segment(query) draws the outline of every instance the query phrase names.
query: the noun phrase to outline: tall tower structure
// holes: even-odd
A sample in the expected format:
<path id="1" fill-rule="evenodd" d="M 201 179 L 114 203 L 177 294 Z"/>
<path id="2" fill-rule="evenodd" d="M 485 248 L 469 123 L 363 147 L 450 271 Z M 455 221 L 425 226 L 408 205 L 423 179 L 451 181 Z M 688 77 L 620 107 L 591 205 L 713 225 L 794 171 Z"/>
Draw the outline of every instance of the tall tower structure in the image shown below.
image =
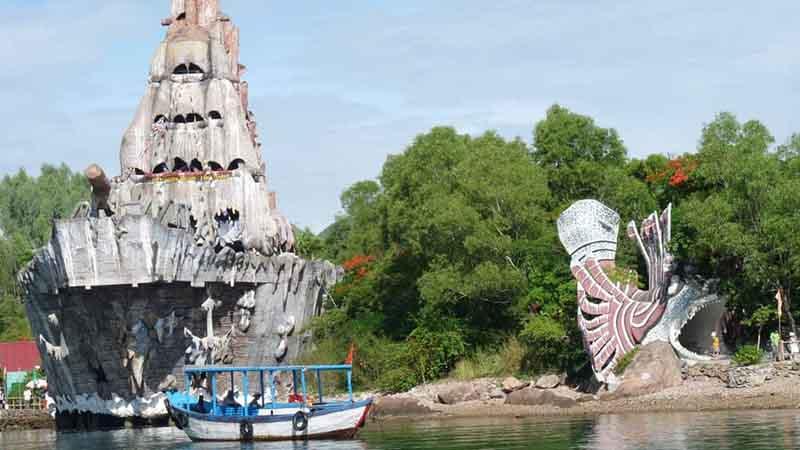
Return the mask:
<path id="1" fill-rule="evenodd" d="M 188 209 L 199 239 L 212 239 L 222 228 L 225 241 L 268 255 L 291 250 L 294 244 L 293 232 L 287 221 L 276 210 L 275 194 L 268 192 L 266 170 L 262 158 L 254 114 L 249 110 L 248 84 L 242 79 L 246 68 L 239 62 L 239 31 L 230 18 L 220 12 L 218 0 L 172 0 L 171 16 L 161 21 L 167 28 L 166 36 L 151 61 L 147 89 L 131 124 L 124 136 L 120 153 L 121 178 L 111 191 L 109 206 L 114 213 L 125 213 L 145 208 L 154 214 L 171 204 Z"/>
<path id="2" fill-rule="evenodd" d="M 92 190 L 92 201 L 79 204 L 70 218 L 54 220 L 52 240 L 20 275 L 28 318 L 40 348 L 49 385 L 48 392 L 56 403 L 58 428 L 89 428 L 124 425 L 125 420 L 166 420 L 162 390 L 185 387 L 181 369 L 187 365 L 258 365 L 286 363 L 298 355 L 312 336 L 304 329 L 309 320 L 322 312 L 324 294 L 341 277 L 341 271 L 327 262 L 303 260 L 294 254 L 292 227 L 277 209 L 275 194 L 270 192 L 253 113 L 249 111 L 247 83 L 243 79 L 245 68 L 239 61 L 239 32 L 229 17 L 219 11 L 219 0 L 172 0 L 170 16 L 162 21 L 168 32 L 151 60 L 146 91 L 121 142 L 119 176 L 109 177 L 95 164 L 85 171 Z"/>

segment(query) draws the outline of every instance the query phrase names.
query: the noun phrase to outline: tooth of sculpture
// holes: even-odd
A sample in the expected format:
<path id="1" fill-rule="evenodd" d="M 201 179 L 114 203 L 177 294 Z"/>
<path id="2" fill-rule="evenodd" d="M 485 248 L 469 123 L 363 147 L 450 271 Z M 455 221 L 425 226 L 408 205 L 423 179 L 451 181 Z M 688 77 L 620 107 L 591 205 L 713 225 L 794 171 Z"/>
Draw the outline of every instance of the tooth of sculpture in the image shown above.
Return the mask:
<path id="1" fill-rule="evenodd" d="M 274 355 L 276 360 L 281 361 L 285 356 L 288 350 L 288 346 L 287 342 L 285 338 L 282 338 L 279 343 L 275 350 Z"/>
<path id="2" fill-rule="evenodd" d="M 49 342 L 40 333 L 39 338 L 40 342 L 45 346 L 45 350 L 48 355 L 57 361 L 61 361 L 65 359 L 69 354 L 69 349 L 67 346 L 65 338 L 63 332 L 60 334 L 61 345 L 54 345 Z"/>
<path id="3" fill-rule="evenodd" d="M 167 317 L 165 323 L 168 328 L 168 336 L 172 336 L 175 328 L 177 325 L 177 321 L 175 313 L 175 311 L 172 311 Z"/>
<path id="4" fill-rule="evenodd" d="M 251 317 L 255 306 L 255 291 L 251 290 L 245 293 L 237 302 L 237 306 L 239 307 L 240 317 L 238 325 L 241 331 L 245 332 L 249 329 Z"/>
<path id="5" fill-rule="evenodd" d="M 156 322 L 154 326 L 155 332 L 156 330 L 157 340 L 159 343 L 163 343 L 164 333 L 164 320 L 163 318 L 159 318 Z"/>
<path id="6" fill-rule="evenodd" d="M 184 328 L 184 336 L 192 341 L 185 351 L 185 358 L 186 364 L 195 365 L 205 365 L 208 359 L 204 357 L 207 353 L 206 339 L 200 338 L 194 335 L 188 328 Z"/>
<path id="7" fill-rule="evenodd" d="M 60 344 L 56 345 L 50 342 L 41 334 L 39 334 L 39 342 L 44 346 L 45 354 L 57 361 L 61 361 L 68 357 L 70 353 L 63 330 L 60 327 L 60 322 L 56 313 L 52 313 L 47 316 L 47 320 L 52 326 L 56 333 L 60 331 L 60 338 L 59 340 Z"/>
<path id="8" fill-rule="evenodd" d="M 295 323 L 295 319 L 293 315 L 288 315 L 284 320 L 276 329 L 276 334 L 280 335 L 285 337 L 291 334 L 294 329 Z"/>
<path id="9" fill-rule="evenodd" d="M 221 306 L 221 302 L 217 301 L 210 297 L 209 297 L 201 304 L 201 308 L 207 312 L 206 317 L 206 337 L 210 338 L 214 336 L 213 325 L 213 312 L 214 308 Z"/>
<path id="10" fill-rule="evenodd" d="M 155 322 L 154 328 L 156 332 L 158 341 L 159 343 L 163 343 L 165 335 L 165 327 L 167 328 L 166 335 L 167 337 L 173 335 L 174 329 L 177 324 L 174 310 L 168 316 L 160 318 Z"/>

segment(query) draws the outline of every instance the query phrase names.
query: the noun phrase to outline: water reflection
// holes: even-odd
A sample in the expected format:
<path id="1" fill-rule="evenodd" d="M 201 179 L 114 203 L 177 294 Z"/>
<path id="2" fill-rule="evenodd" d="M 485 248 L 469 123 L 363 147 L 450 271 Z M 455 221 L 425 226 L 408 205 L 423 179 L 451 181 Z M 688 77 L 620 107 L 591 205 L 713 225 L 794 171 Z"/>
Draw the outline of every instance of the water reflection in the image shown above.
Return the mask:
<path id="1" fill-rule="evenodd" d="M 0 433 L 0 449 L 34 450 L 55 448 L 64 450 L 115 449 L 247 449 L 348 450 L 353 449 L 374 450 L 463 449 L 614 450 L 654 449 L 663 450 L 704 450 L 708 449 L 753 450 L 789 448 L 800 448 L 800 416 L 793 410 L 781 411 L 752 411 L 697 413 L 631 414 L 564 418 L 498 418 L 431 420 L 408 422 L 370 423 L 355 441 L 325 441 L 240 444 L 236 443 L 191 443 L 181 431 L 168 428 L 91 433 L 57 434 L 51 431 L 40 431 Z"/>
<path id="2" fill-rule="evenodd" d="M 625 415 L 615 415 L 601 416 L 596 419 L 587 448 L 594 450 L 628 450 L 646 448 L 651 443 L 669 443 L 669 449 L 678 450 L 685 450 L 689 448 L 689 429 L 692 423 L 692 416 L 688 414 L 665 415 L 643 414 L 627 414 Z"/>
<path id="3" fill-rule="evenodd" d="M 782 448 L 793 449 L 800 448 L 800 418 L 795 411 L 773 411 L 758 410 L 743 412 L 684 413 L 610 415 L 597 417 L 585 448 L 589 450 L 621 450 L 644 449 L 681 450 L 694 449 L 777 449 Z"/>

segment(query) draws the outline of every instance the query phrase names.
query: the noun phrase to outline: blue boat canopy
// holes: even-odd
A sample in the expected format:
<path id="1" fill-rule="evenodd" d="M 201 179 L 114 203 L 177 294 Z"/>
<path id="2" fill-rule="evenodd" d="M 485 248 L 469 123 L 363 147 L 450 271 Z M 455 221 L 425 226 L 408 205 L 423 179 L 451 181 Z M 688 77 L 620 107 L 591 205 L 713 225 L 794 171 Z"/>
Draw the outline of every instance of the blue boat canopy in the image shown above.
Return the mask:
<path id="1" fill-rule="evenodd" d="M 352 364 L 336 364 L 334 365 L 296 365 L 274 366 L 190 366 L 184 368 L 185 392 L 170 394 L 170 401 L 174 406 L 188 410 L 197 410 L 214 415 L 235 416 L 257 415 L 259 409 L 267 409 L 271 411 L 290 408 L 297 408 L 298 402 L 311 407 L 307 389 L 306 373 L 316 377 L 317 394 L 316 405 L 354 404 L 352 385 Z M 323 390 L 322 372 L 345 371 L 348 399 L 344 402 L 325 402 Z M 231 390 L 237 384 L 234 379 L 234 375 L 239 375 L 239 383 L 243 397 L 243 404 L 233 408 L 220 405 L 217 398 L 219 391 L 217 387 L 218 378 L 230 376 Z M 274 374 L 290 372 L 292 376 L 292 395 L 287 402 L 276 401 L 276 388 L 274 382 Z M 197 397 L 191 394 L 192 377 L 207 377 L 210 382 L 210 401 L 207 409 L 202 395 Z M 250 382 L 248 374 L 257 374 L 258 384 L 257 392 L 261 398 L 250 397 Z M 269 402 L 265 399 L 269 392 Z"/>
<path id="2" fill-rule="evenodd" d="M 185 368 L 184 372 L 188 374 L 213 373 L 246 372 L 268 372 L 291 371 L 300 371 L 304 370 L 309 371 L 352 371 L 352 365 L 348 364 L 341 364 L 339 365 L 297 365 L 275 366 L 190 366 Z"/>

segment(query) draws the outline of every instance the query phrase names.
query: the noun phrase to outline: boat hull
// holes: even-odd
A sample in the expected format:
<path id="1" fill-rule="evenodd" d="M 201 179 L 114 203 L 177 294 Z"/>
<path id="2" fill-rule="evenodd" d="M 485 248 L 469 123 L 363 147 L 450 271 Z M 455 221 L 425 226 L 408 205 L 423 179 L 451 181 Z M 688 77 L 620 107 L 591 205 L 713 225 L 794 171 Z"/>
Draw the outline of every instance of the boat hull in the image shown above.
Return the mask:
<path id="1" fill-rule="evenodd" d="M 352 439 L 358 430 L 364 423 L 371 404 L 371 399 L 333 408 L 314 408 L 308 413 L 307 426 L 301 431 L 297 430 L 293 422 L 294 414 L 301 410 L 281 410 L 279 414 L 242 417 L 212 416 L 186 411 L 179 408 L 173 408 L 172 415 L 180 418 L 181 424 L 188 437 L 194 441 L 270 441 L 320 439 Z"/>

